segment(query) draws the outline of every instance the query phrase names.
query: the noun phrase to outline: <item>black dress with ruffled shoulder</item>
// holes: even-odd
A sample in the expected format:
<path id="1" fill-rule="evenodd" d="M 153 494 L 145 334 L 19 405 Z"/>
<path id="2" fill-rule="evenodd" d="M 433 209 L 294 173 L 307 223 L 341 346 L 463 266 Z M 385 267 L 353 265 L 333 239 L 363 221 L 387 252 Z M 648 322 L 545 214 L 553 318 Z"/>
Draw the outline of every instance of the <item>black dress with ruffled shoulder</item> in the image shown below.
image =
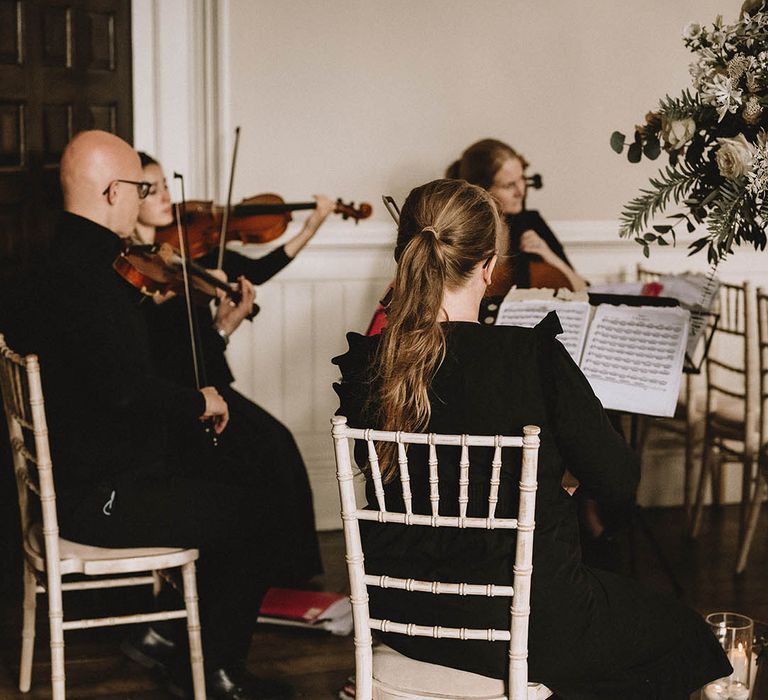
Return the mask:
<path id="1" fill-rule="evenodd" d="M 447 355 L 429 387 L 432 411 L 428 432 L 520 435 L 525 424 L 541 426 L 529 645 L 529 675 L 567 700 L 652 699 L 678 700 L 709 681 L 731 673 L 727 658 L 700 616 L 675 600 L 647 590 L 634 581 L 581 564 L 575 504 L 561 485 L 565 465 L 603 505 L 617 509 L 632 507 L 639 476 L 638 459 L 612 427 L 583 374 L 554 336 L 561 331 L 557 316 L 551 313 L 536 329 L 490 326 L 466 322 L 446 322 Z M 452 530 L 362 523 L 365 555 L 370 571 L 420 579 L 510 585 L 515 531 Z M 509 600 L 501 598 L 438 596 L 372 588 L 370 603 L 374 616 L 429 625 L 506 628 L 509 624 Z M 503 679 L 508 669 L 507 644 L 388 635 L 385 642 L 409 657 Z M 381 336 L 366 337 L 350 332 L 348 352 L 332 360 L 341 369 L 342 381 L 334 386 L 340 398 L 339 412 L 355 427 L 374 426 L 375 353 Z M 427 454 L 419 445 L 408 451 L 414 512 L 430 513 Z M 457 514 L 458 448 L 444 447 L 441 454 L 441 514 Z M 516 515 L 520 455 L 510 451 L 503 465 L 498 513 Z M 487 510 L 487 491 L 473 484 L 472 471 L 490 469 L 491 451 L 473 447 L 468 514 L 484 516 Z M 398 481 L 385 486 L 388 509 L 403 510 Z M 377 501 L 368 489 L 370 508 Z M 364 464 L 364 454 L 358 454 L 358 464 Z"/>

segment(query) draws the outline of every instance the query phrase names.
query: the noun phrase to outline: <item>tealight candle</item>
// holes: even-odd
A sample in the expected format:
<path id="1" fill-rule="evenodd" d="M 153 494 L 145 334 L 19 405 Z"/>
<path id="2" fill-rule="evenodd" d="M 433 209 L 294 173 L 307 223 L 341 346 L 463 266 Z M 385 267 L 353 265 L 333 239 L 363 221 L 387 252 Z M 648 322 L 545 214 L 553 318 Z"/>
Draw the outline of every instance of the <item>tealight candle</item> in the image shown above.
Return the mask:
<path id="1" fill-rule="evenodd" d="M 728 653 L 728 658 L 734 670 L 730 677 L 732 682 L 744 684 L 749 682 L 749 660 L 743 645 L 740 641 L 737 647 L 732 649 Z"/>
<path id="2" fill-rule="evenodd" d="M 742 682 L 733 682 L 729 684 L 727 696 L 730 700 L 748 700 L 749 696 L 749 689 Z"/>
<path id="3" fill-rule="evenodd" d="M 729 695 L 726 684 L 720 681 L 716 681 L 706 685 L 704 689 L 704 696 L 706 700 L 728 700 Z"/>

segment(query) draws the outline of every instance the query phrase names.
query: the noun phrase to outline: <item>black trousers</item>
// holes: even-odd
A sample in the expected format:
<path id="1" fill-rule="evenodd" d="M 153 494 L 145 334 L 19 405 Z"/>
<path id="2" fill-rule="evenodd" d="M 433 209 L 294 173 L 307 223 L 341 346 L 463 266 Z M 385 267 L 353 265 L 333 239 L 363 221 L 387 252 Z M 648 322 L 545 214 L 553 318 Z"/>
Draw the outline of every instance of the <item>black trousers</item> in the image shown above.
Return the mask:
<path id="1" fill-rule="evenodd" d="M 278 560 L 279 534 L 262 499 L 242 485 L 220 483 L 212 478 L 175 476 L 125 480 L 60 497 L 60 529 L 63 537 L 95 545 L 114 547 L 152 546 L 197 547 L 200 551 L 197 575 L 205 660 L 208 669 L 238 664 L 247 654 L 261 599 L 274 578 L 273 563 Z M 104 506 L 113 493 L 111 513 L 106 516 Z"/>
<path id="2" fill-rule="evenodd" d="M 247 653 L 262 597 L 270 585 L 299 585 L 322 570 L 314 523 L 311 493 L 304 464 L 290 431 L 275 418 L 230 388 L 222 391 L 230 409 L 230 422 L 214 449 L 197 425 L 169 425 L 168 455 L 154 465 L 138 464 L 132 474 L 59 494 L 59 521 L 63 537 L 90 544 L 115 547 L 148 546 L 198 547 L 198 585 L 206 667 L 213 668 L 239 663 Z M 108 516 L 103 506 L 111 500 Z"/>

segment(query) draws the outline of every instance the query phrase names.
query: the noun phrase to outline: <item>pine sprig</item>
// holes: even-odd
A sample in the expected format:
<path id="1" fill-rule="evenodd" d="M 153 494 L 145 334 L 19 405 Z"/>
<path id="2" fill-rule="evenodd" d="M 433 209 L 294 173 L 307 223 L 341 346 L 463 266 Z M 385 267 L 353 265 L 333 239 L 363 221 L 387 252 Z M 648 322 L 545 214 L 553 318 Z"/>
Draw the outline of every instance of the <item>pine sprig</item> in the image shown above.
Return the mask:
<path id="1" fill-rule="evenodd" d="M 672 119 L 688 117 L 694 117 L 704 108 L 697 94 L 693 96 L 687 88 L 679 96 L 674 98 L 667 95 L 659 101 L 660 112 Z"/>
<path id="2" fill-rule="evenodd" d="M 640 189 L 641 194 L 626 204 L 621 214 L 621 222 L 619 232 L 620 237 L 628 237 L 638 234 L 647 226 L 650 219 L 657 213 L 665 209 L 671 199 L 676 202 L 684 200 L 693 188 L 698 184 L 704 173 L 701 169 L 684 162 L 679 162 L 676 167 L 668 166 L 659 171 L 658 176 L 649 180 L 653 189 Z"/>
<path id="3" fill-rule="evenodd" d="M 710 235 L 709 249 L 708 253 L 710 260 L 720 260 L 730 253 L 735 239 L 745 218 L 751 219 L 750 208 L 751 200 L 745 188 L 745 177 L 734 180 L 724 180 L 718 189 L 719 195 L 714 201 L 708 215 L 707 227 Z"/>

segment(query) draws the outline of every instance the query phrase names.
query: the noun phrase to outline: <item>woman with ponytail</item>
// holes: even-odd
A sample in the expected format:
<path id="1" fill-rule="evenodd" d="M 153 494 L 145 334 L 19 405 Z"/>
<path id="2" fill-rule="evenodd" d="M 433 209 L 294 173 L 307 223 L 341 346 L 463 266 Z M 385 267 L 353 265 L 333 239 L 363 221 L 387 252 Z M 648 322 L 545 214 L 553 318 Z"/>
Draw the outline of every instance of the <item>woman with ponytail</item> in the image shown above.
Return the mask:
<path id="1" fill-rule="evenodd" d="M 486 190 L 462 180 L 438 180 L 414 189 L 403 203 L 394 258 L 398 264 L 387 328 L 377 337 L 348 333 L 349 351 L 335 359 L 343 378 L 336 386 L 342 414 L 356 427 L 458 434 L 520 434 L 527 423 L 541 426 L 529 648 L 529 677 L 552 688 L 560 698 L 584 700 L 644 699 L 681 700 L 708 681 L 730 674 L 730 666 L 715 638 L 698 614 L 627 579 L 581 564 L 577 520 L 572 499 L 561 485 L 566 462 L 579 481 L 616 508 L 632 504 L 639 474 L 637 458 L 613 429 L 590 386 L 555 335 L 562 330 L 553 313 L 534 329 L 478 324 L 479 304 L 494 274 L 498 236 L 504 231 L 495 201 Z M 432 580 L 511 584 L 511 563 L 515 547 L 515 531 L 446 530 L 438 528 L 370 524 L 363 531 L 363 546 L 370 571 Z M 509 623 L 509 605 L 504 598 L 429 596 L 426 601 L 398 590 L 371 588 L 370 608 L 373 616 L 428 625 L 505 628 Z M 405 656 L 497 678 L 507 677 L 507 644 L 386 635 L 383 640 Z M 457 515 L 459 449 L 444 446 L 440 450 L 440 515 Z M 424 446 L 409 447 L 409 465 L 414 513 L 430 513 L 428 453 Z M 515 514 L 520 460 L 508 455 L 503 465 L 498 514 Z M 404 511 L 396 476 L 396 455 L 384 452 L 380 457 L 389 509 Z M 468 515 L 482 515 L 488 494 L 470 478 Z M 489 470 L 493 452 L 473 452 L 472 470 Z M 370 507 L 377 508 L 371 483 L 367 484 Z M 360 454 L 357 462 L 365 473 L 365 456 Z"/>

